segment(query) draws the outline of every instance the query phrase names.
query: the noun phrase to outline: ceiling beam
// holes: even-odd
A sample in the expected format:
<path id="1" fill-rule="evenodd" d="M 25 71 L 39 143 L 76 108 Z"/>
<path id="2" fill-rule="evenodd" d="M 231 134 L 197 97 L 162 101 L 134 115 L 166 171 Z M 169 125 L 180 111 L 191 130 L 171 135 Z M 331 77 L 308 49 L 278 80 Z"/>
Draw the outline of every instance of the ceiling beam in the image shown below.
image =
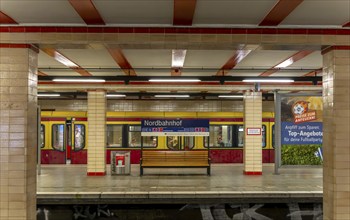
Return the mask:
<path id="1" fill-rule="evenodd" d="M 43 71 L 38 70 L 37 73 L 38 76 L 49 76 L 47 74 L 42 72 Z"/>
<path id="2" fill-rule="evenodd" d="M 69 2 L 80 16 L 84 21 L 87 25 L 105 25 L 105 23 L 103 19 L 91 0 L 69 0 Z"/>
<path id="3" fill-rule="evenodd" d="M 52 57 L 57 61 L 68 67 L 78 73 L 82 76 L 92 76 L 92 74 L 74 62 L 57 50 L 52 48 L 41 48 L 41 50 L 47 54 Z"/>
<path id="4" fill-rule="evenodd" d="M 309 76 L 317 76 L 317 74 L 322 73 L 323 69 L 321 68 L 319 69 L 317 69 L 313 71 L 311 71 L 308 73 L 302 76 L 308 77 Z"/>
<path id="5" fill-rule="evenodd" d="M 230 57 L 228 61 L 224 64 L 216 74 L 218 76 L 228 75 L 226 74 L 232 69 L 246 57 L 252 50 L 236 50 L 234 55 Z"/>
<path id="6" fill-rule="evenodd" d="M 196 0 L 174 0 L 173 25 L 178 25 L 191 26 L 193 21 L 194 14 L 196 6 Z"/>
<path id="7" fill-rule="evenodd" d="M 279 0 L 276 4 L 271 10 L 260 23 L 259 26 L 276 26 L 280 24 L 295 8 L 303 2 L 303 0 Z"/>
<path id="8" fill-rule="evenodd" d="M 342 26 L 345 27 L 350 27 L 350 22 L 346 23 Z"/>
<path id="9" fill-rule="evenodd" d="M 107 48 L 108 51 L 112 57 L 119 66 L 127 76 L 135 76 L 137 75 L 135 71 L 124 55 L 121 49 L 117 48 Z"/>
<path id="10" fill-rule="evenodd" d="M 292 55 L 292 56 L 281 62 L 276 65 L 268 70 L 267 70 L 259 75 L 260 76 L 269 76 L 274 73 L 280 70 L 280 68 L 284 68 L 291 65 L 299 60 L 303 59 L 305 57 L 315 51 L 309 50 L 302 50 L 304 51 L 300 51 Z"/>
<path id="11" fill-rule="evenodd" d="M 3 12 L 0 11 L 0 24 L 18 24 L 16 21 L 9 16 Z"/>

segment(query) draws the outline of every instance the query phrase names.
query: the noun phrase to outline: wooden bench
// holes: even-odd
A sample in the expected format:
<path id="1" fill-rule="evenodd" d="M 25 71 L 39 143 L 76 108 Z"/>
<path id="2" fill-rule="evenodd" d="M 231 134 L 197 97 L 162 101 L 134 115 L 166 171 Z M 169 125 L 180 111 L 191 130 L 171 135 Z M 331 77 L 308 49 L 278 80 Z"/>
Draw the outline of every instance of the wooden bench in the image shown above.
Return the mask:
<path id="1" fill-rule="evenodd" d="M 207 175 L 210 175 L 210 159 L 208 156 L 208 151 L 157 151 L 143 150 L 142 153 L 142 157 L 140 160 L 140 174 L 142 177 L 144 168 L 207 168 Z"/>

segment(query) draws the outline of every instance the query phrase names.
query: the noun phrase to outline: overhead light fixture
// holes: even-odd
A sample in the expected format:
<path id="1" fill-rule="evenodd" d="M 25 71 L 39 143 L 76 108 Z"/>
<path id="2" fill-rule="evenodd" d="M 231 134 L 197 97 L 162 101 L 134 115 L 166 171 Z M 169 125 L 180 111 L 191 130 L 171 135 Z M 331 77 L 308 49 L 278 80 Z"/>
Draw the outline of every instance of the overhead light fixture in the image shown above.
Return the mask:
<path id="1" fill-rule="evenodd" d="M 160 98 L 187 98 L 191 96 L 187 95 L 172 95 L 168 94 L 170 95 L 156 95 L 153 97 Z"/>
<path id="2" fill-rule="evenodd" d="M 187 50 L 172 50 L 172 68 L 182 68 L 184 65 L 184 63 L 186 55 Z"/>
<path id="3" fill-rule="evenodd" d="M 65 78 L 59 79 L 54 79 L 51 81 L 58 82 L 105 82 L 105 80 L 103 79 L 84 79 L 83 77 L 80 79 L 67 79 L 69 78 L 63 79 Z"/>
<path id="4" fill-rule="evenodd" d="M 285 83 L 294 82 L 294 80 L 290 79 L 244 79 L 243 82 L 276 82 Z"/>
<path id="5" fill-rule="evenodd" d="M 177 78 L 179 79 L 150 79 L 147 81 L 152 82 L 199 82 L 202 80 L 198 79 L 183 79 L 179 78 L 181 79 Z"/>
<path id="6" fill-rule="evenodd" d="M 217 97 L 222 98 L 243 98 L 243 95 L 220 95 Z"/>
<path id="7" fill-rule="evenodd" d="M 294 62 L 293 58 L 290 58 L 288 59 L 276 66 L 274 67 L 277 68 L 284 68 L 289 66 L 294 63 Z"/>
<path id="8" fill-rule="evenodd" d="M 61 95 L 59 94 L 55 94 L 45 93 L 41 93 L 36 95 L 39 97 L 58 97 Z"/>
<path id="9" fill-rule="evenodd" d="M 106 97 L 126 97 L 126 95 L 124 94 L 107 94 Z"/>

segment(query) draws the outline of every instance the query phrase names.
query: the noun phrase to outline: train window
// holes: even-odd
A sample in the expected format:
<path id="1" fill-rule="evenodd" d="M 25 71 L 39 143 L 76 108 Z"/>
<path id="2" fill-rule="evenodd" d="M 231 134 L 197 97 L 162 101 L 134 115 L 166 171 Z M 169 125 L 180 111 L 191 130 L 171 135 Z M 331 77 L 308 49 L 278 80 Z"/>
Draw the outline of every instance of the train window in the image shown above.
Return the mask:
<path id="1" fill-rule="evenodd" d="M 195 146 L 195 137 L 193 136 L 167 136 L 167 147 L 172 150 L 190 150 L 194 148 Z"/>
<path id="2" fill-rule="evenodd" d="M 262 143 L 262 147 L 266 147 L 266 125 L 263 125 L 261 128 L 261 133 Z"/>
<path id="3" fill-rule="evenodd" d="M 141 126 L 135 126 L 131 125 L 129 126 L 128 139 L 128 147 L 141 147 Z M 158 138 L 155 136 L 146 136 L 148 137 L 143 137 L 143 147 L 157 147 L 158 143 Z"/>
<path id="4" fill-rule="evenodd" d="M 79 124 L 75 124 L 74 127 L 74 150 L 77 151 L 82 150 L 85 146 L 85 125 Z"/>
<path id="5" fill-rule="evenodd" d="M 262 147 L 265 148 L 266 146 L 266 125 L 262 125 Z"/>
<path id="6" fill-rule="evenodd" d="M 230 125 L 217 125 L 213 126 L 210 126 L 210 134 L 209 138 L 210 142 L 210 147 L 232 147 L 232 133 L 233 127 Z M 204 138 L 206 148 L 208 145 L 208 138 Z"/>
<path id="7" fill-rule="evenodd" d="M 243 147 L 244 145 L 244 127 L 245 126 L 242 125 L 238 126 L 238 145 L 239 147 Z M 265 148 L 266 146 L 266 125 L 262 125 L 262 147 Z"/>
<path id="8" fill-rule="evenodd" d="M 107 147 L 122 147 L 122 142 L 123 126 L 121 125 L 107 125 Z"/>
<path id="9" fill-rule="evenodd" d="M 157 147 L 158 143 L 158 138 L 155 136 L 144 136 L 143 139 L 143 147 Z"/>
<path id="10" fill-rule="evenodd" d="M 180 150 L 180 137 L 178 136 L 167 136 L 167 146 L 169 149 L 176 150 Z"/>
<path id="11" fill-rule="evenodd" d="M 195 144 L 195 137 L 191 136 L 184 136 L 184 149 L 186 150 L 190 150 L 194 148 Z"/>
<path id="12" fill-rule="evenodd" d="M 55 124 L 53 125 L 52 126 L 52 145 L 53 149 L 60 151 L 64 151 L 64 124 Z"/>
<path id="13" fill-rule="evenodd" d="M 128 139 L 128 147 L 140 147 L 141 145 L 141 126 L 129 126 Z"/>
<path id="14" fill-rule="evenodd" d="M 40 140 L 41 146 L 39 147 L 44 148 L 45 146 L 45 125 L 41 124 L 40 129 Z"/>
<path id="15" fill-rule="evenodd" d="M 242 125 L 240 125 L 236 128 L 238 128 L 238 147 L 243 147 L 244 145 L 244 126 Z"/>

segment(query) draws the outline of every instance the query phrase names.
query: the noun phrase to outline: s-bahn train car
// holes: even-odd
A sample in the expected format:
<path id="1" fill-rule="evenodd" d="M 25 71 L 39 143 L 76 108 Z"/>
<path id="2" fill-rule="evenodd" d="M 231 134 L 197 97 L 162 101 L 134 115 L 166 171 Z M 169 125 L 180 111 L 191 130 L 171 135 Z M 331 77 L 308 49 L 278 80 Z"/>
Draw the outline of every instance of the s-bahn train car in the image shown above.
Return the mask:
<path id="1" fill-rule="evenodd" d="M 239 112 L 107 112 L 106 143 L 106 161 L 110 164 L 110 155 L 111 151 L 131 151 L 131 164 L 139 164 L 141 153 L 141 120 L 144 119 L 209 119 L 210 123 L 210 137 L 164 136 L 143 137 L 143 150 L 200 150 L 207 149 L 210 144 L 210 155 L 212 163 L 243 163 L 244 134 L 243 113 Z M 86 164 L 87 160 L 87 150 L 88 146 L 87 139 L 87 121 L 86 112 L 59 112 L 51 111 L 42 113 L 42 123 L 41 136 L 44 144 L 42 144 L 41 162 L 44 164 L 63 164 L 67 163 L 76 164 Z M 262 155 L 263 163 L 274 163 L 273 137 L 274 115 L 270 112 L 264 112 L 262 120 Z"/>

